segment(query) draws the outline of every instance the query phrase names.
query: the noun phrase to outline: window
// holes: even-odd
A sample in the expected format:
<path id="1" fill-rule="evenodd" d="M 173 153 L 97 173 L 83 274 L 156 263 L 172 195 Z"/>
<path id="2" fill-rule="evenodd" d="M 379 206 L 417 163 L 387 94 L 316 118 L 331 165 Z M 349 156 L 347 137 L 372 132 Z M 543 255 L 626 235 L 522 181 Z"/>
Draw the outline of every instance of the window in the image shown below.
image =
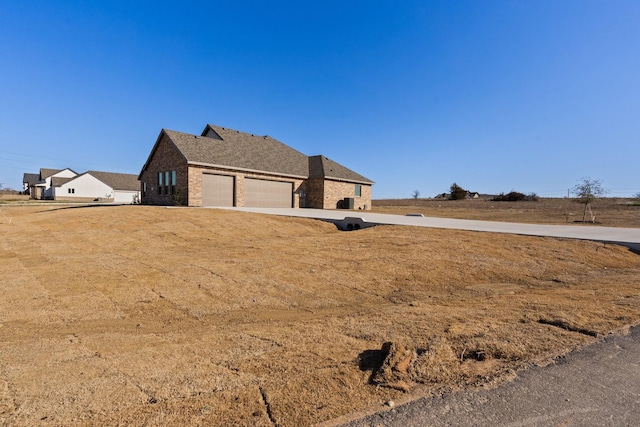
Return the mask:
<path id="1" fill-rule="evenodd" d="M 146 197 L 146 193 L 147 187 L 146 182 L 143 183 L 142 192 L 142 197 Z"/>
<path id="2" fill-rule="evenodd" d="M 166 171 L 158 173 L 158 195 L 170 195 L 175 194 L 177 177 L 176 171 Z M 142 192 L 145 193 L 146 191 L 146 184 L 142 184 L 145 185 Z"/>
<path id="3" fill-rule="evenodd" d="M 356 184 L 355 187 L 355 196 L 357 197 L 361 197 L 361 185 Z"/>
<path id="4" fill-rule="evenodd" d="M 75 193 L 75 189 L 73 188 L 68 188 L 68 192 L 69 194 L 73 194 Z"/>

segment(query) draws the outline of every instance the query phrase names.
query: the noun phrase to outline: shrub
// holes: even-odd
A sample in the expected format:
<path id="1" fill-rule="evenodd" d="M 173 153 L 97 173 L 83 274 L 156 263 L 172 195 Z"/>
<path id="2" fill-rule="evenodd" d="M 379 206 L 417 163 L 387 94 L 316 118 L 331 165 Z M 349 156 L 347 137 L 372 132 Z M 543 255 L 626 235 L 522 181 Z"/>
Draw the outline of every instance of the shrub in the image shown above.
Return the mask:
<path id="1" fill-rule="evenodd" d="M 460 200 L 465 199 L 468 193 L 467 190 L 464 189 L 458 185 L 455 182 L 451 185 L 450 190 L 450 199 L 453 200 Z"/>
<path id="2" fill-rule="evenodd" d="M 516 191 L 512 191 L 507 194 L 501 193 L 497 196 L 491 199 L 491 201 L 538 201 L 539 197 L 535 193 L 531 193 L 527 195 Z"/>

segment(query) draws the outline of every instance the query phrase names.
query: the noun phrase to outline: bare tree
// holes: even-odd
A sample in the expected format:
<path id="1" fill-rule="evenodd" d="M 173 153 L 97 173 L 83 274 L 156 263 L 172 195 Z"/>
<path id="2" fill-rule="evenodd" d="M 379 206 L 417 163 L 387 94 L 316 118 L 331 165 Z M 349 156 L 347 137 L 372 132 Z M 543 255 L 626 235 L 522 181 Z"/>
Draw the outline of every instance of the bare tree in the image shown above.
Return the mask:
<path id="1" fill-rule="evenodd" d="M 413 199 L 417 199 L 420 195 L 420 194 L 419 190 L 414 190 L 412 193 L 412 197 Z"/>
<path id="2" fill-rule="evenodd" d="M 603 196 L 608 192 L 602 185 L 602 180 L 592 179 L 589 177 L 583 177 L 573 188 L 572 190 L 576 197 L 575 201 L 585 205 L 583 213 L 583 222 L 586 222 L 586 214 L 588 209 L 591 216 L 591 222 L 595 222 L 595 217 L 591 210 L 591 203 L 598 198 Z"/>

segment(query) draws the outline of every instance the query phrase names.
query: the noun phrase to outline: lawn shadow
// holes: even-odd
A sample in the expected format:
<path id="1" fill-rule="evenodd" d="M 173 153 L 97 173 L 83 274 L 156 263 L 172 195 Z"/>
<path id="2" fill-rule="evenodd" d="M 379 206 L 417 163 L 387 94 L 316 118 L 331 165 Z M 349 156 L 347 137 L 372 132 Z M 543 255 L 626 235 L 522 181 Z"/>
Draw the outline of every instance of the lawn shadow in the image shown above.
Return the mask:
<path id="1" fill-rule="evenodd" d="M 373 378 L 378 371 L 382 368 L 383 364 L 389 353 L 390 343 L 384 343 L 381 350 L 366 350 L 362 352 L 358 355 L 359 367 L 360 371 L 370 371 L 371 373 L 368 382 L 372 383 Z"/>
<path id="2" fill-rule="evenodd" d="M 37 214 L 41 213 L 50 212 L 61 210 L 88 208 L 116 207 L 123 206 L 129 206 L 132 204 L 116 203 L 112 204 L 85 204 L 66 206 L 62 206 L 51 209 L 36 212 Z"/>

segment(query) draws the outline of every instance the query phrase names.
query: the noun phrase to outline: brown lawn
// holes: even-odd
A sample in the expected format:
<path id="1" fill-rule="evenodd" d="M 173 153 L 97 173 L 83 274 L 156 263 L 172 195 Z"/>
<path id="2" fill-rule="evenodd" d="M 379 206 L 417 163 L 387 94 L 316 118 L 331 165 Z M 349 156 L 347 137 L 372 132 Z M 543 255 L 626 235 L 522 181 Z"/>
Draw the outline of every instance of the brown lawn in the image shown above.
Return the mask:
<path id="1" fill-rule="evenodd" d="M 477 220 L 548 224 L 562 224 L 582 222 L 585 205 L 566 199 L 541 199 L 536 202 L 496 202 L 486 199 L 467 200 L 423 199 L 377 200 L 373 201 L 373 211 L 381 213 L 394 213 L 403 215 L 407 213 L 421 213 L 427 216 Z M 598 226 L 640 228 L 640 200 L 613 198 L 601 198 L 592 203 L 592 210 Z M 587 219 L 591 221 L 591 216 L 587 212 Z"/>
<path id="2" fill-rule="evenodd" d="M 354 232 L 341 232 L 329 223 L 206 209 L 143 207 L 0 206 L 0 425 L 259 425 L 300 426 L 329 421 L 356 411 L 380 408 L 384 402 L 499 382 L 532 364 L 547 364 L 555 357 L 610 332 L 640 323 L 640 257 L 623 247 L 580 241 L 408 227 L 380 226 Z M 386 354 L 380 349 L 389 341 L 396 351 L 396 370 L 378 370 Z"/>

